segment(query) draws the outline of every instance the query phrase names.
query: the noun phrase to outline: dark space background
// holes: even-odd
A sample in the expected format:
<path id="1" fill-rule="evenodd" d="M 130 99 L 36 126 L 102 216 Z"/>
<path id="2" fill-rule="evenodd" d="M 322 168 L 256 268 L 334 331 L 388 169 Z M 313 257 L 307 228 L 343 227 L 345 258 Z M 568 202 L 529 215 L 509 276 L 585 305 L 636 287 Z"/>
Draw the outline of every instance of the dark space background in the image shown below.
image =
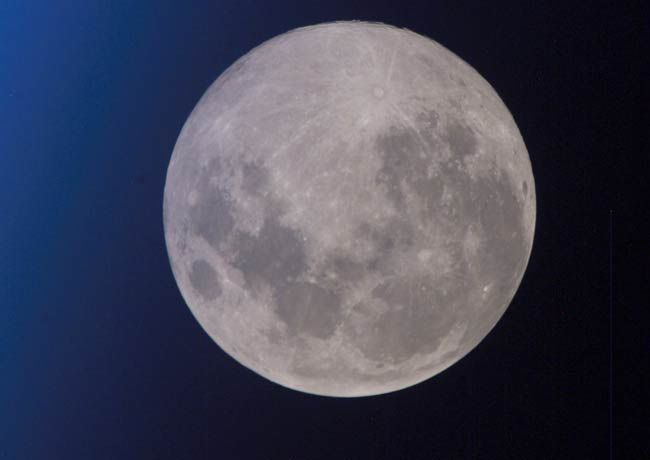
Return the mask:
<path id="1" fill-rule="evenodd" d="M 633 350 L 650 351 L 647 329 L 634 318 L 634 308 L 650 303 L 628 292 L 638 285 L 648 286 L 648 238 L 637 226 L 646 205 L 642 194 L 627 198 L 621 185 L 637 185 L 648 191 L 648 98 L 650 41 L 650 7 L 627 2 L 575 1 L 296 1 L 230 0 L 182 2 L 142 0 L 137 2 L 5 0 L 0 3 L 0 459 L 456 459 L 587 459 L 650 458 L 648 413 L 637 402 L 647 389 Z M 538 200 L 536 237 L 528 270 L 509 310 L 488 337 L 464 359 L 431 380 L 399 392 L 371 398 L 343 399 L 309 396 L 266 381 L 229 358 L 204 333 L 181 298 L 168 263 L 162 227 L 162 196 L 167 165 L 182 125 L 205 89 L 237 58 L 265 40 L 299 26 L 344 19 L 377 20 L 409 29 L 437 40 L 472 65 L 491 83 L 514 115 L 531 156 Z M 621 272 L 633 265 L 640 267 L 629 278 Z"/>

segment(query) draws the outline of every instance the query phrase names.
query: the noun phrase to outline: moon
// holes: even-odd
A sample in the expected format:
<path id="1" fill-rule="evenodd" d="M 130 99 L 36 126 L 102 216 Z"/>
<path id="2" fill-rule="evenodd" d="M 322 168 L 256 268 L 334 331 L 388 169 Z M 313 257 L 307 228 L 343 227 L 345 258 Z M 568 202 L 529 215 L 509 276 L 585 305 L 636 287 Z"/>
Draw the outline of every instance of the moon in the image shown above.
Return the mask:
<path id="1" fill-rule="evenodd" d="M 232 358 L 266 379 L 292 389 L 318 395 L 345 397 L 377 395 L 407 388 L 440 373 L 466 355 L 492 330 L 513 299 L 531 255 L 536 217 L 535 186 L 528 152 L 510 112 L 488 82 L 460 58 L 436 42 L 411 31 L 379 23 L 348 21 L 297 28 L 267 41 L 241 57 L 211 85 L 187 119 L 175 146 L 166 177 L 163 211 L 164 231 L 171 267 L 182 296 L 202 328 Z"/>

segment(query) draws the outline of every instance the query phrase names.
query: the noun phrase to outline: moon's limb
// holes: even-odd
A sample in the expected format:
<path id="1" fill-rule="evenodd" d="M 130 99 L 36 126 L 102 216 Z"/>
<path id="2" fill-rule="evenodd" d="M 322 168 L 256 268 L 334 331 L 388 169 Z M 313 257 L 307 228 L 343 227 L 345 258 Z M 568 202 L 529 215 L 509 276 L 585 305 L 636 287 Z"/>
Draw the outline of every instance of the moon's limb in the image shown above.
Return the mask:
<path id="1" fill-rule="evenodd" d="M 207 91 L 184 126 L 170 162 L 165 190 L 164 219 L 166 240 L 173 271 L 186 302 L 204 329 L 225 351 L 247 367 L 277 383 L 305 392 L 336 396 L 357 396 L 384 393 L 413 385 L 447 368 L 475 347 L 495 325 L 514 296 L 530 257 L 535 225 L 535 190 L 530 161 L 523 141 L 511 115 L 490 85 L 471 67 L 443 47 L 408 30 L 373 23 L 343 22 L 296 29 L 266 42 L 237 61 Z"/>

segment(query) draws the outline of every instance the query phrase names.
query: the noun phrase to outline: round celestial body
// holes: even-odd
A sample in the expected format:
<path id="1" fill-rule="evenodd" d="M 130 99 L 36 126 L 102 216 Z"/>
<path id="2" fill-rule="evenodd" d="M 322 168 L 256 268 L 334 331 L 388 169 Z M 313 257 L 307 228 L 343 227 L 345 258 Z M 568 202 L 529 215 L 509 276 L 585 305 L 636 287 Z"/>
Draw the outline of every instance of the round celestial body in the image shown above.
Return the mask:
<path id="1" fill-rule="evenodd" d="M 532 248 L 536 215 L 535 186 L 528 152 L 511 114 L 491 86 L 473 68 L 443 46 L 411 31 L 377 23 L 350 21 L 302 27 L 268 40 L 236 61 L 204 94 L 182 129 L 169 164 L 164 195 L 164 230 L 171 266 L 182 295 L 201 326 L 224 351 L 245 366 L 272 381 L 295 390 L 327 396 L 365 396 L 396 391 L 428 379 L 462 358 L 489 333 L 508 307 L 522 279 Z"/>

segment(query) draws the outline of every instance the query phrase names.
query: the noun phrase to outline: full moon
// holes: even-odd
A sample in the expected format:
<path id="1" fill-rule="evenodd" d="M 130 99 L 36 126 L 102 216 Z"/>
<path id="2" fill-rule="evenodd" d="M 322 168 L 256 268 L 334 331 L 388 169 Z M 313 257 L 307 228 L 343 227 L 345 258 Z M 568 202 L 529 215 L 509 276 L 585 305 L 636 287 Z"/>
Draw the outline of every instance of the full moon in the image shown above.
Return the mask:
<path id="1" fill-rule="evenodd" d="M 280 385 L 312 394 L 347 397 L 376 395 L 406 388 L 436 375 L 466 355 L 492 330 L 514 297 L 528 263 L 533 242 L 536 214 L 535 186 L 528 152 L 511 114 L 490 84 L 463 60 L 439 44 L 412 31 L 378 23 L 353 21 L 329 23 L 295 29 L 263 43 L 236 61 L 206 91 L 184 125 L 174 149 L 166 177 L 163 215 L 166 243 L 173 273 L 185 301 L 202 328 L 228 355 L 256 373 Z"/>

